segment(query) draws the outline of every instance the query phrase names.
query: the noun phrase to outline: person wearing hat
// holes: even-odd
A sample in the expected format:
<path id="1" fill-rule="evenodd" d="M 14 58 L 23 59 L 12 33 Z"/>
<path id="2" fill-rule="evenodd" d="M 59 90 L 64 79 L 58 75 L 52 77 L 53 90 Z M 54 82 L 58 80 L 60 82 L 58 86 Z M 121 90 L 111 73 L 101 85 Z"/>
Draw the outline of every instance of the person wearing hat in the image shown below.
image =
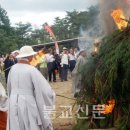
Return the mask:
<path id="1" fill-rule="evenodd" d="M 7 130 L 53 130 L 52 124 L 50 118 L 50 110 L 47 114 L 47 109 L 44 113 L 44 109 L 47 107 L 52 108 L 54 104 L 55 94 L 47 81 L 37 69 L 29 64 L 36 52 L 34 52 L 31 46 L 25 46 L 20 49 L 20 53 L 19 54 L 16 58 L 18 59 L 18 63 L 14 65 L 11 69 L 9 73 L 7 87 L 8 87 L 9 105 L 7 123 Z"/>
<path id="2" fill-rule="evenodd" d="M 7 54 L 5 59 L 4 62 L 4 68 L 5 72 L 4 70 L 5 76 L 6 83 L 7 83 L 8 77 L 9 72 L 11 68 L 15 63 L 16 65 L 16 60 L 14 60 L 14 58 L 12 54 Z"/>
<path id="3" fill-rule="evenodd" d="M 63 52 L 61 58 L 61 64 L 60 62 L 61 66 L 61 81 L 64 82 L 62 81 L 67 81 L 67 75 L 69 62 L 68 52 L 66 47 L 63 47 Z"/>
<path id="4" fill-rule="evenodd" d="M 70 49 L 68 56 L 69 56 L 69 67 L 71 73 L 75 67 L 76 61 L 76 60 L 73 49 Z"/>
<path id="5" fill-rule="evenodd" d="M 82 48 L 79 52 L 79 54 L 74 70 L 72 72 L 72 81 L 73 81 L 72 85 L 74 97 L 76 97 L 82 88 L 82 79 L 81 70 L 82 66 L 86 63 L 86 51 L 83 49 Z"/>
<path id="6" fill-rule="evenodd" d="M 63 47 L 63 51 L 66 50 L 68 49 L 65 47 Z"/>
<path id="7" fill-rule="evenodd" d="M 15 59 L 18 54 L 19 56 L 19 50 L 16 50 L 10 53 L 14 56 Z"/>

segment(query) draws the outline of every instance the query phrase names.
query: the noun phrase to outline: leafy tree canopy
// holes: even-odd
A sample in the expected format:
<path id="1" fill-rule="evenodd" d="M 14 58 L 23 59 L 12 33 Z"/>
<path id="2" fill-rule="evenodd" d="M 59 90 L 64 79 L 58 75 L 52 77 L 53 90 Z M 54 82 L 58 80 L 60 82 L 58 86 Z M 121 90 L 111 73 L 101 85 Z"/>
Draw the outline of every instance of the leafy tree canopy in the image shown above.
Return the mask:
<path id="1" fill-rule="evenodd" d="M 0 53 L 4 54 L 15 50 L 18 49 L 24 45 L 31 45 L 35 44 L 51 42 L 52 40 L 47 31 L 42 28 L 43 29 L 33 29 L 31 24 L 29 23 L 23 24 L 22 22 L 18 23 L 17 23 L 15 27 L 13 27 L 10 25 L 10 21 L 7 15 L 7 13 L 0 5 Z M 54 20 L 54 24 L 52 25 L 52 29 L 57 39 L 57 40 L 61 40 L 66 39 L 78 37 L 80 34 L 80 30 L 83 29 L 85 30 L 90 27 L 90 26 L 93 22 L 95 17 L 98 13 L 98 8 L 93 6 L 86 11 L 75 11 L 77 10 L 71 11 L 69 11 L 65 12 L 67 13 L 65 17 L 63 18 L 56 17 Z M 44 22 L 43 26 L 45 24 Z"/>

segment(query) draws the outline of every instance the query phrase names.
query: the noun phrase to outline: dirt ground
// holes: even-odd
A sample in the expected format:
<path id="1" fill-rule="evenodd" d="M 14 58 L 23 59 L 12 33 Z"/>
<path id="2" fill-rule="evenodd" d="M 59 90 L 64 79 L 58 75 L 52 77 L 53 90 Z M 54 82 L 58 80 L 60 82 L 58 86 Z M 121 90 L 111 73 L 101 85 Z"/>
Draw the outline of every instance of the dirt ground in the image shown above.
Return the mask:
<path id="1" fill-rule="evenodd" d="M 56 96 L 56 112 L 55 119 L 53 119 L 53 124 L 54 130 L 71 130 L 71 129 L 75 123 L 75 118 L 72 108 L 75 102 L 75 100 L 65 98 L 60 96 Z M 58 81 L 54 83 L 50 83 L 52 87 L 57 95 L 62 95 L 69 98 L 73 98 L 72 91 L 72 82 L 71 80 L 62 82 L 59 79 Z"/>

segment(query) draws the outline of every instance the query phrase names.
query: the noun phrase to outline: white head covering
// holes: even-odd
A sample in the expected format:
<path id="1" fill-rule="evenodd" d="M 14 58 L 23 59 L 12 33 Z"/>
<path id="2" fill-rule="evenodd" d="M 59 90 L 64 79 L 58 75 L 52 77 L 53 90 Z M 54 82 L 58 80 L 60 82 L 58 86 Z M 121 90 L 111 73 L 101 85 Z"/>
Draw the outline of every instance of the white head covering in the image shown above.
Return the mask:
<path id="1" fill-rule="evenodd" d="M 18 58 L 23 58 L 31 56 L 36 54 L 38 52 L 35 52 L 31 46 L 23 46 L 20 50 L 19 55 L 15 57 Z"/>
<path id="2" fill-rule="evenodd" d="M 16 51 L 11 52 L 12 54 L 21 52 L 18 50 L 14 50 Z"/>
<path id="3" fill-rule="evenodd" d="M 67 48 L 65 47 L 63 47 L 63 50 L 67 50 Z"/>
<path id="4" fill-rule="evenodd" d="M 79 51 L 79 56 L 80 54 L 80 53 L 86 51 L 85 49 L 82 49 Z"/>

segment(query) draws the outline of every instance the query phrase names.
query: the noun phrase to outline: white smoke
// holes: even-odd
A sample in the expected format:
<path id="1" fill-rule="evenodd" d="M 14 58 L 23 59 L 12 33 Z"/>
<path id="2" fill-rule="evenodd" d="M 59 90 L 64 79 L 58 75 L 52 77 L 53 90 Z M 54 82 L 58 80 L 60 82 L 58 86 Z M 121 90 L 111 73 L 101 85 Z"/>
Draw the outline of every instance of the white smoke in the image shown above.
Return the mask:
<path id="1" fill-rule="evenodd" d="M 105 35 L 104 30 L 102 24 L 103 24 L 100 18 L 100 17 L 99 13 L 96 17 L 95 15 L 95 20 L 93 24 L 84 31 L 85 30 L 81 28 L 80 30 L 80 34 L 81 38 L 79 38 L 79 40 L 78 44 L 80 49 L 85 49 L 87 53 L 88 58 L 89 57 L 91 53 L 91 51 L 92 53 L 94 49 L 94 45 L 95 41 L 100 41 Z"/>
<path id="2" fill-rule="evenodd" d="M 127 19 L 130 17 L 130 2 L 127 0 L 99 0 L 99 2 L 97 8 L 98 6 L 100 11 L 98 15 L 98 16 L 95 17 L 95 21 L 91 26 L 91 27 L 84 31 L 82 28 L 80 31 L 80 35 L 84 38 L 79 38 L 79 44 L 78 44 L 80 49 L 86 49 L 88 56 L 93 51 L 94 45 L 96 39 L 101 40 L 104 36 L 109 35 L 115 30 L 117 29 L 116 24 L 114 22 L 113 18 L 111 16 L 111 12 L 116 9 L 120 9 L 119 8 L 123 10 Z"/>

